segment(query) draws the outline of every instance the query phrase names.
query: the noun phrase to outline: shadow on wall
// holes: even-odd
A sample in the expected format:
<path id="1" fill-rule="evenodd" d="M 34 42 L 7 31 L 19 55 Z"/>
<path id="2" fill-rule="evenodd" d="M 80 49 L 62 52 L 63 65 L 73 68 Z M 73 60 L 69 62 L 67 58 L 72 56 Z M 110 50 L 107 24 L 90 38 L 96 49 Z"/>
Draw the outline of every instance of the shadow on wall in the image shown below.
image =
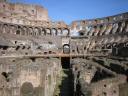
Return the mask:
<path id="1" fill-rule="evenodd" d="M 66 69 L 70 68 L 70 58 L 68 57 L 62 57 L 61 60 L 62 68 Z"/>
<path id="2" fill-rule="evenodd" d="M 23 84 L 21 88 L 21 96 L 40 96 L 42 93 L 42 88 L 40 87 L 33 87 L 32 83 L 28 82 L 27 82 L 23 83 Z"/>

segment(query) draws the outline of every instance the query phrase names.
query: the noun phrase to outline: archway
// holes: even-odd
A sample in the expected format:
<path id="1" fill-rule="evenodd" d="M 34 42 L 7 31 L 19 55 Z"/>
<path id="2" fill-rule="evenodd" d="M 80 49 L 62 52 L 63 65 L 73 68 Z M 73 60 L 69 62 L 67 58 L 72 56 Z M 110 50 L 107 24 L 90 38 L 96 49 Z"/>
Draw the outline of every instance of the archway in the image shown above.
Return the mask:
<path id="1" fill-rule="evenodd" d="M 65 54 L 69 54 L 70 52 L 70 48 L 69 44 L 64 44 L 63 47 L 63 53 Z"/>

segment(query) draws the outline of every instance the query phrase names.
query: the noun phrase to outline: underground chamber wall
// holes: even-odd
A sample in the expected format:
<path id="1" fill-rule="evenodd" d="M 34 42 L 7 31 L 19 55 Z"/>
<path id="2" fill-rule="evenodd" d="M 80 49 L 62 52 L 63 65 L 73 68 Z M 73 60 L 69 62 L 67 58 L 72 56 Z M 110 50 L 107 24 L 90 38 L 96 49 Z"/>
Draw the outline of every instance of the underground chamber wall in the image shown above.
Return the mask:
<path id="1" fill-rule="evenodd" d="M 66 69 L 70 68 L 70 57 L 63 57 L 62 56 L 61 61 L 62 68 Z"/>

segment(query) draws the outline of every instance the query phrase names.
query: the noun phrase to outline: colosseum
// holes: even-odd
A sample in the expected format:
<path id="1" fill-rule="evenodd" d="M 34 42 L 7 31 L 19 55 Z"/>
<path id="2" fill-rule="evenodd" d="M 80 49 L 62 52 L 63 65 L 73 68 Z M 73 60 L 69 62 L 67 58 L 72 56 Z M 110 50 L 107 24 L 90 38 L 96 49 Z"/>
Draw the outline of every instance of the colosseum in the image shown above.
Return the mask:
<path id="1" fill-rule="evenodd" d="M 0 3 L 0 96 L 128 96 L 128 13 L 123 13 L 112 16 L 87 20 L 78 20 L 74 21 L 69 25 L 62 21 L 54 22 L 49 19 L 48 12 L 44 7 L 37 5 L 17 3 L 10 3 L 5 0 L 1 0 Z M 77 33 L 77 36 L 72 34 Z"/>

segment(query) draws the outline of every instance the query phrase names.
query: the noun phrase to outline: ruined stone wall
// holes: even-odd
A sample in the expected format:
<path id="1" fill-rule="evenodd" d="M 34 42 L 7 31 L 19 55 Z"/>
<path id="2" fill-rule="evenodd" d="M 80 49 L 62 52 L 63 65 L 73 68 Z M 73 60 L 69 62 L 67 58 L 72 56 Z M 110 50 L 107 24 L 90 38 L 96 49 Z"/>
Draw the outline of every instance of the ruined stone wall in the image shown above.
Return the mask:
<path id="1" fill-rule="evenodd" d="M 81 53 L 86 53 L 98 52 L 103 52 L 104 56 L 105 55 L 112 52 L 110 51 L 113 51 L 113 54 L 118 55 L 124 56 L 123 55 L 125 54 L 120 50 L 125 49 L 126 51 L 127 47 L 127 41 L 128 34 L 127 36 L 128 30 L 128 20 L 127 13 L 123 13 L 125 14 L 121 14 L 114 16 L 99 19 L 80 21 L 74 21 L 71 26 L 71 30 L 70 34 L 72 34 L 73 30 L 78 30 L 76 31 L 80 34 L 76 36 L 76 39 L 73 35 L 73 38 L 71 40 L 71 52 L 75 52 L 80 54 Z M 120 51 L 119 53 L 117 52 Z M 125 55 L 126 57 L 126 52 Z"/>
<path id="2" fill-rule="evenodd" d="M 46 59 L 41 58 L 35 59 L 29 59 L 21 58 L 23 59 L 13 58 L 3 58 L 5 59 L 0 59 L 1 64 L 0 65 L 0 74 L 1 72 L 0 79 L 0 85 L 1 83 L 0 90 L 0 96 L 52 96 L 53 92 L 54 92 L 57 80 L 58 77 L 60 76 L 61 66 L 60 60 L 56 58 Z"/>
<path id="3" fill-rule="evenodd" d="M 74 95 L 77 96 L 124 96 L 122 95 L 127 96 L 127 91 L 123 88 L 128 88 L 123 84 L 127 84 L 128 68 L 127 62 L 128 62 L 127 58 L 128 54 L 127 55 L 128 49 L 127 45 L 128 39 L 128 13 L 123 13 L 125 14 L 121 14 L 114 16 L 98 19 L 91 20 L 75 21 L 74 21 L 70 27 L 71 28 L 70 33 L 71 35 L 73 31 L 74 32 L 78 32 L 79 33 L 75 36 L 72 35 L 70 42 L 70 53 L 72 54 L 76 54 L 76 56 L 81 56 L 76 58 L 72 56 L 71 63 L 72 67 L 72 72 L 74 79 Z"/>
<path id="4" fill-rule="evenodd" d="M 108 68 L 111 67 L 107 62 L 106 66 L 109 66 L 109 67 L 105 67 L 105 66 L 101 65 L 101 63 L 97 63 L 90 59 L 90 60 L 85 59 L 81 58 L 75 58 L 71 60 L 72 68 L 72 72 L 74 79 L 74 95 L 77 96 L 107 96 L 105 95 L 112 96 L 122 96 L 120 95 L 119 95 L 122 89 L 119 87 L 123 85 L 127 82 L 127 71 L 128 69 L 125 70 L 123 74 L 123 72 L 118 73 L 120 72 L 114 70 L 110 68 Z M 122 65 L 126 65 L 124 64 L 122 63 Z M 123 67 L 124 69 L 127 67 Z M 109 62 L 111 62 L 110 59 Z M 126 91 L 123 92 L 126 93 Z M 117 67 L 112 67 L 115 68 Z M 117 64 L 116 62 L 115 64 Z M 119 70 L 118 68 L 117 70 Z"/>
<path id="5" fill-rule="evenodd" d="M 31 20 L 36 21 L 34 20 L 41 21 L 47 21 L 49 20 L 48 13 L 46 9 L 40 6 L 36 5 L 32 5 L 24 4 L 17 3 L 13 4 L 15 3 L 0 2 L 0 6 L 1 10 L 0 14 L 1 16 L 0 15 L 0 20 L 5 20 L 9 19 L 7 20 L 12 19 L 19 20 L 20 23 L 21 19 L 27 20 Z"/>
<path id="6" fill-rule="evenodd" d="M 74 21 L 69 27 L 62 21 L 57 22 L 49 21 L 47 10 L 37 5 L 16 4 L 1 2 L 0 5 L 1 9 L 0 16 L 0 96 L 52 96 L 54 92 L 58 78 L 61 74 L 62 67 L 61 64 L 61 57 L 70 57 L 71 64 L 70 66 L 72 71 L 74 87 L 74 96 L 121 96 L 121 94 L 126 94 L 126 89 L 123 93 L 122 89 L 126 88 L 128 87 L 123 84 L 127 84 L 128 78 L 128 30 L 128 13 L 125 13 L 113 16 L 102 18 L 90 20 Z M 71 35 L 74 32 L 79 33 L 75 36 Z"/>
<path id="7" fill-rule="evenodd" d="M 57 26 L 53 26 L 55 27 L 50 26 L 49 28 L 49 26 L 45 26 L 45 27 L 40 25 L 36 26 L 32 26 L 31 24 L 31 26 L 19 25 L 20 24 L 6 23 L 0 22 L 0 27 L 1 33 L 6 33 L 19 35 L 26 36 L 49 36 L 47 35 L 54 36 L 58 36 L 56 35 L 61 36 L 69 36 L 70 32 L 69 33 L 69 28 L 67 27 L 59 26 L 61 27 Z"/>
<path id="8" fill-rule="evenodd" d="M 1 7 L 0 14 L 0 21 L 3 22 L 16 24 L 27 25 L 36 26 L 40 26 L 38 25 L 45 27 L 67 27 L 67 23 L 66 25 L 63 21 L 60 21 L 54 22 L 49 19 L 47 8 L 46 10 L 44 7 L 37 5 L 24 4 L 18 3 L 14 3 L 0 2 L 0 9 Z"/>
<path id="9" fill-rule="evenodd" d="M 121 14 L 113 16 L 102 18 L 100 18 L 89 20 L 73 21 L 71 25 L 70 26 L 72 35 L 73 33 L 74 32 L 78 32 L 79 35 L 84 36 L 101 36 L 109 34 L 119 34 L 125 32 L 127 32 L 128 30 L 128 25 L 127 27 L 128 23 L 127 21 L 128 17 L 128 14 L 126 13 L 122 14 Z"/>
<path id="10" fill-rule="evenodd" d="M 5 18 L 5 21 L 0 22 L 0 35 L 1 33 L 0 40 L 0 85 L 1 83 L 0 90 L 0 96 L 52 96 L 55 90 L 58 81 L 61 75 L 62 68 L 61 63 L 61 59 L 57 56 L 56 58 L 55 55 L 60 54 L 63 52 L 62 40 L 62 36 L 69 36 L 70 32 L 67 26 L 62 22 L 53 22 L 35 21 L 31 21 L 29 24 L 16 22 L 9 21 L 8 23 L 6 22 L 7 18 Z M 19 8 L 24 6 L 20 6 L 16 5 L 17 9 L 18 12 Z M 29 20 L 25 21 L 29 23 Z M 51 57 L 48 56 L 51 55 Z"/>
<path id="11" fill-rule="evenodd" d="M 63 49 L 62 44 L 62 40 L 61 36 L 68 36 L 69 34 L 69 29 L 66 27 L 59 27 L 59 28 L 55 26 L 53 28 L 41 26 L 20 25 L 18 24 L 1 22 L 0 25 L 0 34 L 1 32 L 0 41 L 0 85 L 1 83 L 0 90 L 0 96 L 52 96 L 55 90 L 58 79 L 61 75 L 62 67 L 60 58 L 54 56 L 63 52 L 62 49 Z M 53 57 L 49 57 L 48 55 L 52 55 Z"/>

